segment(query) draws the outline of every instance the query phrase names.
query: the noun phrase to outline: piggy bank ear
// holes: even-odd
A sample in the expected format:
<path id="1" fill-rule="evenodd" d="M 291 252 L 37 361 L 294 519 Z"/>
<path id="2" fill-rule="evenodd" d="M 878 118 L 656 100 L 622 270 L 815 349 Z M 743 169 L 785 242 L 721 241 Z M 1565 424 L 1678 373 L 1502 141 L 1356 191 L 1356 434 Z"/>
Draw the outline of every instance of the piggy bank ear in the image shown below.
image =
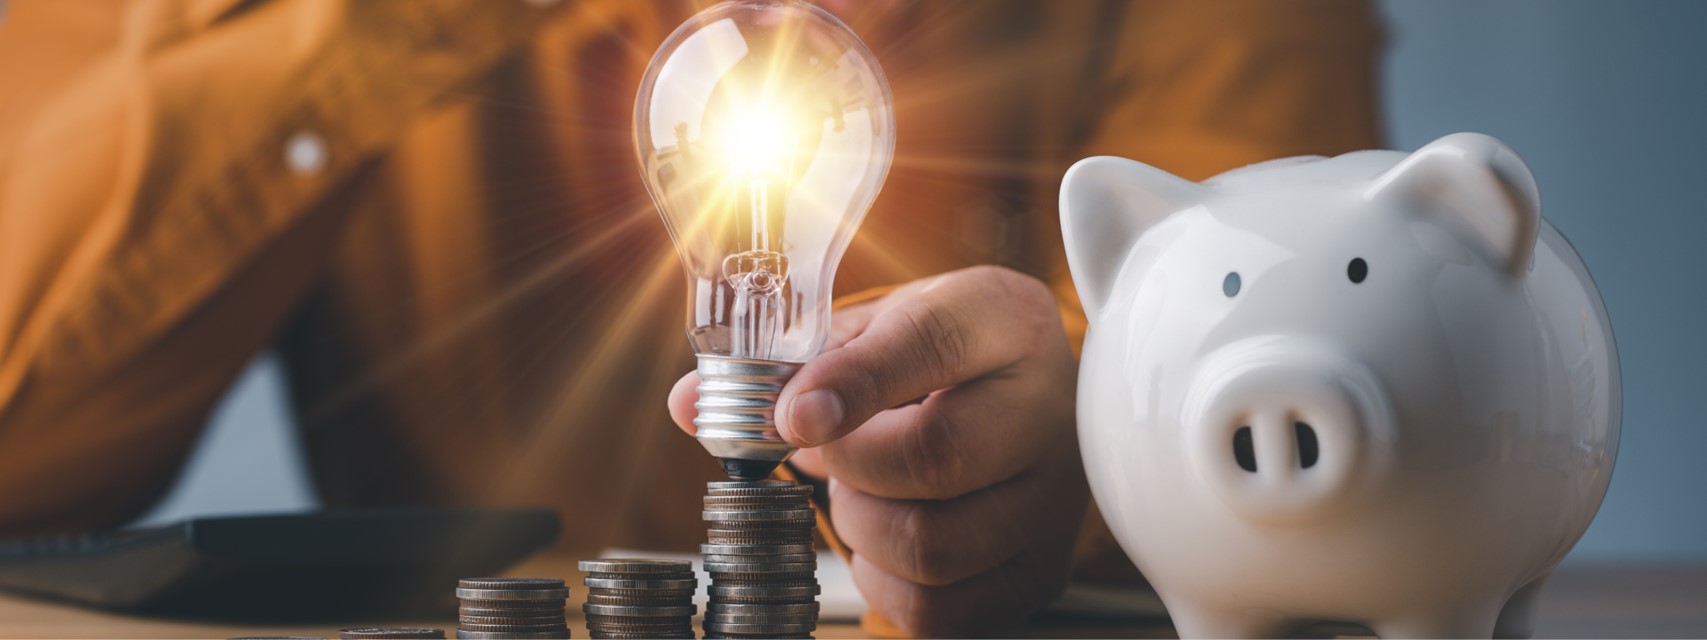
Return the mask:
<path id="1" fill-rule="evenodd" d="M 1399 209 L 1446 217 L 1448 226 L 1466 235 L 1497 264 L 1514 277 L 1522 277 L 1530 266 L 1540 222 L 1539 195 L 1532 173 L 1521 159 L 1500 141 L 1480 133 L 1457 133 L 1440 138 L 1415 152 L 1379 177 L 1366 195 L 1373 202 L 1390 204 Z"/>
<path id="2" fill-rule="evenodd" d="M 1066 253 L 1075 285 L 1087 315 L 1094 317 L 1109 298 L 1112 287 L 1132 246 L 1145 231 L 1174 212 L 1198 204 L 1203 187 L 1137 161 L 1100 155 L 1074 163 L 1064 177 L 1060 195 L 1060 209 Z"/>

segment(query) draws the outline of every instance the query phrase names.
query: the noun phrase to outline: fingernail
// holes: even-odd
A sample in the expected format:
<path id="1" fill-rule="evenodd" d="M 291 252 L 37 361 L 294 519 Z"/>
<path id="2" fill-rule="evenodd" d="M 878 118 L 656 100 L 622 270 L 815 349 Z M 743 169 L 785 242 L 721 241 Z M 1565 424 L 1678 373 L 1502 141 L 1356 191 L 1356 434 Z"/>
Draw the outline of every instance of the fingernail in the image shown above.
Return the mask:
<path id="1" fill-rule="evenodd" d="M 797 441 L 802 445 L 811 446 L 828 439 L 840 426 L 845 414 L 843 402 L 835 392 L 827 389 L 816 389 L 799 395 L 791 401 L 789 413 L 789 425 Z"/>

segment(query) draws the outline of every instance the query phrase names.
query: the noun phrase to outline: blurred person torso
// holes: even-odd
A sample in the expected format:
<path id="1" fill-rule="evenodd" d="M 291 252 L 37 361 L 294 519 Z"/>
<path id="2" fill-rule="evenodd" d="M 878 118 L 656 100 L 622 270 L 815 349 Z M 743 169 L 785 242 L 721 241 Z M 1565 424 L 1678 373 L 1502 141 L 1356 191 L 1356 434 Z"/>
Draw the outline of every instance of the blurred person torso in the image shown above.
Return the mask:
<path id="1" fill-rule="evenodd" d="M 115 526 L 146 508 L 170 482 L 222 389 L 256 351 L 274 347 L 283 359 L 315 483 L 327 507 L 409 504 L 550 504 L 564 511 L 567 547 L 687 548 L 703 536 L 697 515 L 704 482 L 723 475 L 710 456 L 671 425 L 664 406 L 670 385 L 694 364 L 684 333 L 682 271 L 637 172 L 630 122 L 637 85 L 657 43 L 705 2 L 258 0 L 12 0 L 0 28 L 0 264 L 0 307 L 35 310 L 0 317 L 0 446 L 30 446 L 32 460 L 0 474 L 0 484 L 27 485 L 55 477 L 53 465 L 104 463 L 53 495 L 17 501 L 0 519 L 10 529 Z M 851 293 L 975 264 L 1006 264 L 1054 283 L 1071 307 L 1054 206 L 1061 173 L 1077 158 L 1103 153 L 1134 157 L 1195 179 L 1263 158 L 1374 147 L 1373 69 L 1378 27 L 1359 4 L 981 0 L 828 3 L 877 53 L 897 100 L 897 161 L 836 279 L 838 293 Z"/>

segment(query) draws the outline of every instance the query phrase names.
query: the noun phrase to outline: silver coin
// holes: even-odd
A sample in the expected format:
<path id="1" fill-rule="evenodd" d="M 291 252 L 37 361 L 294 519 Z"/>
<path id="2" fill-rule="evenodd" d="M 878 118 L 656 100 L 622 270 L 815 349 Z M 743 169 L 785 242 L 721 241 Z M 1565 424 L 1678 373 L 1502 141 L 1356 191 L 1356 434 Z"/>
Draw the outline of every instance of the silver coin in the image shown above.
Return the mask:
<path id="1" fill-rule="evenodd" d="M 736 614 L 721 612 L 707 612 L 704 616 L 705 620 L 727 623 L 792 623 L 815 622 L 819 619 L 819 612 L 793 613 L 750 613 Z"/>
<path id="2" fill-rule="evenodd" d="M 690 620 L 684 618 L 681 624 L 673 626 L 627 626 L 621 625 L 607 626 L 588 624 L 589 631 L 595 630 L 608 633 L 652 634 L 661 635 L 671 635 L 691 632 L 694 626 Z"/>
<path id="3" fill-rule="evenodd" d="M 458 588 L 456 592 L 456 596 L 463 599 L 484 600 L 520 601 L 529 600 L 565 600 L 569 595 L 569 588 L 511 590 L 505 589 L 480 589 Z"/>
<path id="4" fill-rule="evenodd" d="M 458 629 L 465 631 L 482 632 L 550 632 L 559 630 L 567 627 L 567 620 L 561 620 L 554 623 L 530 625 L 493 625 L 463 622 L 458 622 Z"/>
<path id="5" fill-rule="evenodd" d="M 467 609 L 481 609 L 486 608 L 506 610 L 548 610 L 554 608 L 558 608 L 562 606 L 556 598 L 550 599 L 526 600 L 484 600 L 468 598 L 459 600 L 459 607 Z"/>
<path id="6" fill-rule="evenodd" d="M 459 623 L 468 624 L 491 625 L 549 625 L 554 624 L 561 625 L 566 623 L 566 616 L 563 612 L 554 615 L 520 616 L 478 616 L 463 614 L 459 615 L 458 619 Z"/>
<path id="7" fill-rule="evenodd" d="M 511 608 L 479 607 L 461 606 L 458 611 L 460 616 L 487 617 L 504 617 L 559 616 L 564 615 L 564 604 L 555 604 L 547 607 Z"/>
<path id="8" fill-rule="evenodd" d="M 814 534 L 811 523 L 807 523 L 796 529 L 733 530 L 719 529 L 708 529 L 709 543 L 719 545 L 790 545 L 813 544 Z"/>
<path id="9" fill-rule="evenodd" d="M 629 606 L 678 606 L 692 603 L 692 594 L 680 597 L 614 596 L 598 592 L 588 594 L 586 602 L 594 604 Z"/>
<path id="10" fill-rule="evenodd" d="M 613 628 L 587 627 L 591 638 L 643 638 L 647 639 L 670 638 L 693 638 L 693 625 L 689 624 L 684 626 L 666 629 L 626 628 Z"/>
<path id="11" fill-rule="evenodd" d="M 607 627 L 592 625 L 588 625 L 588 630 L 609 633 L 640 634 L 647 634 L 651 637 L 666 637 L 689 633 L 693 632 L 693 624 L 685 618 L 682 625 L 671 627 L 635 627 L 619 626 Z"/>
<path id="12" fill-rule="evenodd" d="M 587 621 L 587 628 L 613 632 L 636 633 L 649 633 L 670 634 L 691 631 L 693 627 L 693 621 L 688 617 L 662 619 L 672 621 L 671 624 L 630 624 L 618 621 L 595 622 Z"/>
<path id="13" fill-rule="evenodd" d="M 691 572 L 693 567 L 691 561 L 644 559 L 599 559 L 579 561 L 578 566 L 581 571 L 591 573 L 645 574 L 661 573 L 680 573 Z"/>
<path id="14" fill-rule="evenodd" d="M 650 616 L 610 615 L 588 614 L 583 617 L 589 626 L 599 626 L 604 628 L 629 627 L 666 628 L 690 626 L 692 614 L 668 616 Z"/>
<path id="15" fill-rule="evenodd" d="M 815 553 L 813 545 L 802 542 L 802 544 L 760 544 L 744 545 L 722 544 L 700 544 L 701 554 L 710 555 L 773 555 L 807 553 Z"/>
<path id="16" fill-rule="evenodd" d="M 712 524 L 719 527 L 735 527 L 732 529 L 708 530 L 707 542 L 718 544 L 803 544 L 813 542 L 817 521 L 812 519 L 805 520 L 725 522 Z"/>
<path id="17" fill-rule="evenodd" d="M 790 579 L 777 581 L 763 580 L 731 580 L 717 581 L 721 584 L 732 587 L 773 587 L 777 588 L 810 587 L 817 586 L 817 581 L 808 579 Z M 776 574 L 780 575 L 799 575 L 797 574 Z M 744 574 L 748 575 L 766 575 L 764 574 Z M 787 601 L 799 601 L 792 598 Z M 758 601 L 762 602 L 764 598 L 759 598 Z"/>
<path id="18" fill-rule="evenodd" d="M 816 585 L 780 587 L 776 586 L 737 586 L 713 584 L 708 587 L 708 595 L 715 597 L 752 598 L 787 598 L 810 597 L 820 595 L 822 586 Z"/>
<path id="19" fill-rule="evenodd" d="M 763 511 L 798 511 L 809 510 L 813 508 L 811 504 L 805 501 L 786 503 L 715 503 L 707 501 L 702 506 L 702 511 L 731 511 L 740 512 Z"/>
<path id="20" fill-rule="evenodd" d="M 498 632 L 476 631 L 458 629 L 456 636 L 462 640 L 557 640 L 570 638 L 570 631 L 566 626 L 559 630 L 545 631 L 511 632 Z"/>
<path id="21" fill-rule="evenodd" d="M 444 633 L 441 629 L 433 628 L 398 627 L 367 627 L 361 628 L 340 629 L 339 634 L 340 638 L 375 639 L 438 639 L 444 637 Z"/>
<path id="22" fill-rule="evenodd" d="M 796 553 L 794 554 L 779 554 L 762 556 L 752 555 L 731 555 L 707 554 L 703 556 L 703 562 L 708 563 L 797 563 L 816 562 L 818 556 L 814 553 Z"/>
<path id="23" fill-rule="evenodd" d="M 705 562 L 704 567 L 707 572 L 714 573 L 735 573 L 744 574 L 814 572 L 817 567 L 815 560 L 811 562 L 773 563 L 759 562 L 723 563 Z"/>
<path id="24" fill-rule="evenodd" d="M 681 617 L 681 625 L 667 626 L 641 626 L 619 625 L 593 625 L 587 622 L 587 630 L 607 631 L 605 633 L 654 633 L 654 635 L 676 635 L 676 633 L 690 633 L 693 629 L 693 621 Z"/>
<path id="25" fill-rule="evenodd" d="M 710 500 L 710 502 L 789 502 L 789 500 L 801 500 L 801 502 L 811 502 L 813 498 L 813 492 L 790 493 L 770 492 L 763 490 L 724 490 L 724 492 L 710 492 L 699 500 Z"/>
<path id="26" fill-rule="evenodd" d="M 811 501 L 807 495 L 707 495 L 702 498 L 702 504 L 732 505 L 746 507 L 781 504 L 788 504 L 809 505 Z"/>
<path id="27" fill-rule="evenodd" d="M 622 599 L 644 599 L 650 601 L 666 601 L 680 599 L 686 599 L 691 600 L 696 594 L 697 589 L 590 589 L 587 597 L 588 601 L 600 600 L 599 604 L 627 604 L 619 602 L 604 602 L 603 600 L 615 598 Z"/>
<path id="28" fill-rule="evenodd" d="M 705 621 L 712 622 L 742 624 L 799 624 L 816 623 L 818 619 L 818 613 L 770 614 L 740 614 L 707 612 L 704 617 Z"/>
<path id="29" fill-rule="evenodd" d="M 702 512 L 724 512 L 747 513 L 765 511 L 810 511 L 814 508 L 810 504 L 802 502 L 797 504 L 713 504 L 709 503 L 702 505 Z M 741 526 L 739 522 L 722 521 L 725 523 L 713 526 Z"/>
<path id="30" fill-rule="evenodd" d="M 810 520 L 814 518 L 814 511 L 810 509 L 767 509 L 763 510 L 702 510 L 702 520 L 713 522 L 764 522 Z"/>
<path id="31" fill-rule="evenodd" d="M 585 614 L 592 615 L 634 617 L 652 617 L 693 616 L 697 611 L 697 607 L 691 605 L 687 606 L 632 606 L 585 604 L 582 609 Z"/>
<path id="32" fill-rule="evenodd" d="M 609 589 L 642 590 L 661 590 L 694 589 L 698 586 L 697 578 L 663 579 L 655 580 L 633 579 L 597 578 L 588 577 L 585 581 L 586 586 L 590 588 Z"/>
<path id="33" fill-rule="evenodd" d="M 496 625 L 461 622 L 457 623 L 460 630 L 483 632 L 550 632 L 567 626 L 567 621 L 558 621 L 554 623 L 533 625 L 507 624 Z"/>
<path id="34" fill-rule="evenodd" d="M 808 603 L 815 601 L 815 597 L 808 597 L 804 598 L 763 599 L 723 599 L 726 601 L 731 601 L 744 604 L 770 604 L 793 603 L 799 604 Z"/>
<path id="35" fill-rule="evenodd" d="M 471 578 L 459 580 L 458 587 L 470 589 L 522 590 L 565 588 L 566 584 L 563 579 L 545 578 L 484 577 L 486 578 Z"/>
<path id="36" fill-rule="evenodd" d="M 738 634 L 777 634 L 810 632 L 816 629 L 816 623 L 764 624 L 747 624 L 706 621 L 703 625 L 706 632 Z"/>
<path id="37" fill-rule="evenodd" d="M 588 626 L 589 633 L 601 634 L 591 637 L 613 637 L 605 634 L 624 634 L 620 637 L 654 638 L 692 637 L 693 624 L 685 624 L 679 627 L 665 628 L 644 628 L 616 627 L 608 628 L 592 626 Z"/>
<path id="38" fill-rule="evenodd" d="M 749 604 L 741 604 L 717 602 L 710 602 L 706 608 L 706 613 L 741 614 L 782 614 L 817 613 L 821 609 L 818 602 L 804 603 Z"/>
<path id="39" fill-rule="evenodd" d="M 708 491 L 713 492 L 740 490 L 760 490 L 786 492 L 797 491 L 812 491 L 812 485 L 805 485 L 783 480 L 762 480 L 752 481 L 738 480 L 736 481 L 712 481 L 707 483 Z"/>

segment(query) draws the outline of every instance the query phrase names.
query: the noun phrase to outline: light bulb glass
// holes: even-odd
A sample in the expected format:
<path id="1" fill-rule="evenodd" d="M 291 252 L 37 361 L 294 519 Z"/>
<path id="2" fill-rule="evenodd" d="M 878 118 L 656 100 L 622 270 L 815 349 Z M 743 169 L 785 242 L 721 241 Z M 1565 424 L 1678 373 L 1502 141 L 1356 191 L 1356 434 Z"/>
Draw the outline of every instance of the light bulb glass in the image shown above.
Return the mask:
<path id="1" fill-rule="evenodd" d="M 668 38 L 652 60 L 641 85 L 634 116 L 636 148 L 646 185 L 670 232 L 689 281 L 687 333 L 696 354 L 800 364 L 819 352 L 828 338 L 834 273 L 860 222 L 878 194 L 891 163 L 894 145 L 894 119 L 889 87 L 872 53 L 844 23 L 809 3 L 786 1 L 733 1 L 714 5 L 691 18 Z"/>

